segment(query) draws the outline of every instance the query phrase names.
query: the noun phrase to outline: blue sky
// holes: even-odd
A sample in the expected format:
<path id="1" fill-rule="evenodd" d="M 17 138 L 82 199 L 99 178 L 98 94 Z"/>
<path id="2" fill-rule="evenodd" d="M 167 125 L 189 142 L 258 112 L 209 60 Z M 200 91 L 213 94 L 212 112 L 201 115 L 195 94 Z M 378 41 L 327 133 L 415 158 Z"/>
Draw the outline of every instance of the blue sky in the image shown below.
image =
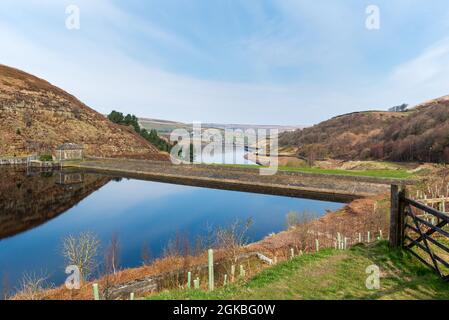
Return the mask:
<path id="1" fill-rule="evenodd" d="M 224 122 L 266 124 L 313 124 L 342 113 L 368 109 L 383 109 L 402 103 L 414 104 L 449 93 L 449 3 L 445 0 L 422 1 L 418 0 L 308 0 L 190 0 L 113 1 L 101 0 L 2 0 L 0 17 L 0 63 L 16 67 L 37 75 L 68 91 L 96 110 L 105 113 L 117 108 L 140 116 L 183 121 Z M 72 3 L 80 8 L 80 30 L 69 30 L 65 27 L 66 7 Z M 365 27 L 366 7 L 376 4 L 380 10 L 380 30 L 369 30 Z"/>

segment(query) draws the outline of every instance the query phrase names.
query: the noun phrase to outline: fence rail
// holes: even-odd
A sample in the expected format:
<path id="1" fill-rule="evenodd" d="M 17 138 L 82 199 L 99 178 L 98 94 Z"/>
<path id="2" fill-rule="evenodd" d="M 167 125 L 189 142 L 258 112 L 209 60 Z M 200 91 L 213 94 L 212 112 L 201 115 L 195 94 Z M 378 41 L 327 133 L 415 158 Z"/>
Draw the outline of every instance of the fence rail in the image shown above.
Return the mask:
<path id="1" fill-rule="evenodd" d="M 449 215 L 428 205 L 407 197 L 405 188 L 400 188 L 394 184 L 391 189 L 390 245 L 394 247 L 402 247 L 408 251 L 424 264 L 433 270 L 442 278 L 447 281 L 449 280 L 449 229 L 446 228 L 449 224 Z M 431 219 L 427 219 L 430 215 Z"/>

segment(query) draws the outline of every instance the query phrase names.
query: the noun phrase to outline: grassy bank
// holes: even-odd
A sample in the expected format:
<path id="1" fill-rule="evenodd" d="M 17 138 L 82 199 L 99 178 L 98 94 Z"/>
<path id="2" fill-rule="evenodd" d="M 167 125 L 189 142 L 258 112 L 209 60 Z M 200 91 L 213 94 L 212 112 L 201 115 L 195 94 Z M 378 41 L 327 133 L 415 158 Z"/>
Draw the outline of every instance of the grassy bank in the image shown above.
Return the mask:
<path id="1" fill-rule="evenodd" d="M 332 169 L 324 169 L 312 167 L 280 167 L 280 171 L 302 172 L 307 173 L 330 174 L 335 175 L 360 176 L 370 177 L 389 178 L 394 178 L 401 179 L 412 178 L 413 174 L 401 169 L 397 170 L 354 170 Z"/>
<path id="2" fill-rule="evenodd" d="M 390 250 L 386 242 L 381 242 L 368 247 L 360 245 L 347 251 L 323 250 L 318 253 L 304 255 L 288 262 L 282 263 L 271 268 L 263 271 L 245 283 L 237 283 L 218 289 L 211 293 L 198 290 L 183 290 L 165 291 L 148 299 L 179 299 L 183 300 L 200 299 L 338 299 L 449 299 L 449 286 L 436 275 L 404 251 L 396 250 Z M 381 273 L 380 290 L 367 290 L 365 283 L 367 277 L 366 268 L 373 264 L 379 266 Z"/>
<path id="3" fill-rule="evenodd" d="M 277 170 L 288 172 L 294 172 L 311 173 L 320 174 L 335 175 L 354 176 L 371 177 L 384 178 L 403 179 L 412 178 L 415 174 L 408 172 L 404 169 L 387 170 L 383 169 L 375 170 L 355 170 L 333 169 L 325 169 L 314 167 L 299 167 L 283 166 L 279 166 Z M 260 168 L 263 166 L 249 164 L 244 166 L 244 164 L 240 165 L 226 164 L 225 166 L 239 167 L 244 168 Z"/>

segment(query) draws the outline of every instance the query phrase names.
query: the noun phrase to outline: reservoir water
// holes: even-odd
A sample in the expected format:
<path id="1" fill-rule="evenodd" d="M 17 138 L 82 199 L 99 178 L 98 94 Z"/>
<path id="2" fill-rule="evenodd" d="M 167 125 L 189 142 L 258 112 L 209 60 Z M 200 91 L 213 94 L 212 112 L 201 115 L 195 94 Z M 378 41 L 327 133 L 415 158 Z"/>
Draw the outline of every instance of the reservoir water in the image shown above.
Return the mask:
<path id="1" fill-rule="evenodd" d="M 89 231 L 97 235 L 101 242 L 98 260 L 103 262 L 104 250 L 115 233 L 119 238 L 119 264 L 121 268 L 141 266 L 143 262 L 142 254 L 143 248 L 147 248 L 153 258 L 161 257 L 170 240 L 180 233 L 186 234 L 193 244 L 199 236 L 205 236 L 213 226 L 228 226 L 237 219 L 244 220 L 252 218 L 253 224 L 248 233 L 249 241 L 259 240 L 273 232 L 278 232 L 286 228 L 286 215 L 292 211 L 313 213 L 317 218 L 327 211 L 339 209 L 343 204 L 303 199 L 178 185 L 156 182 L 125 179 L 118 177 L 79 172 L 30 172 L 23 168 L 2 167 L 0 173 L 0 287 L 14 289 L 18 287 L 21 278 L 27 273 L 48 275 L 48 282 L 57 285 L 64 283 L 66 263 L 62 255 L 62 242 L 65 237 Z"/>

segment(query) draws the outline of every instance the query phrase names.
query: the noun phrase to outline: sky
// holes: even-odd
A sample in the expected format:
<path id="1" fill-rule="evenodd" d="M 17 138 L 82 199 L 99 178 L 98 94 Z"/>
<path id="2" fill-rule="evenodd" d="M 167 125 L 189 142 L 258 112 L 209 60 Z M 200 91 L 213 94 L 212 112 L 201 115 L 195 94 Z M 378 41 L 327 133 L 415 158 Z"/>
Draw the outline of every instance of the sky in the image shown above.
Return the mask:
<path id="1" fill-rule="evenodd" d="M 340 114 L 362 110 L 385 109 L 404 103 L 412 105 L 449 93 L 449 3 L 445 0 L 210 0 L 123 0 L 2 0 L 0 11 L 0 63 L 21 69 L 45 79 L 69 92 L 94 109 L 102 113 L 118 110 L 142 117 L 181 121 L 258 124 L 311 125 Z M 66 11 L 71 4 L 79 9 L 79 29 L 67 28 L 67 20 L 73 18 L 73 11 Z M 372 22 L 373 11 L 367 10 L 374 5 L 378 10 L 378 29 L 367 28 L 367 20 Z"/>

